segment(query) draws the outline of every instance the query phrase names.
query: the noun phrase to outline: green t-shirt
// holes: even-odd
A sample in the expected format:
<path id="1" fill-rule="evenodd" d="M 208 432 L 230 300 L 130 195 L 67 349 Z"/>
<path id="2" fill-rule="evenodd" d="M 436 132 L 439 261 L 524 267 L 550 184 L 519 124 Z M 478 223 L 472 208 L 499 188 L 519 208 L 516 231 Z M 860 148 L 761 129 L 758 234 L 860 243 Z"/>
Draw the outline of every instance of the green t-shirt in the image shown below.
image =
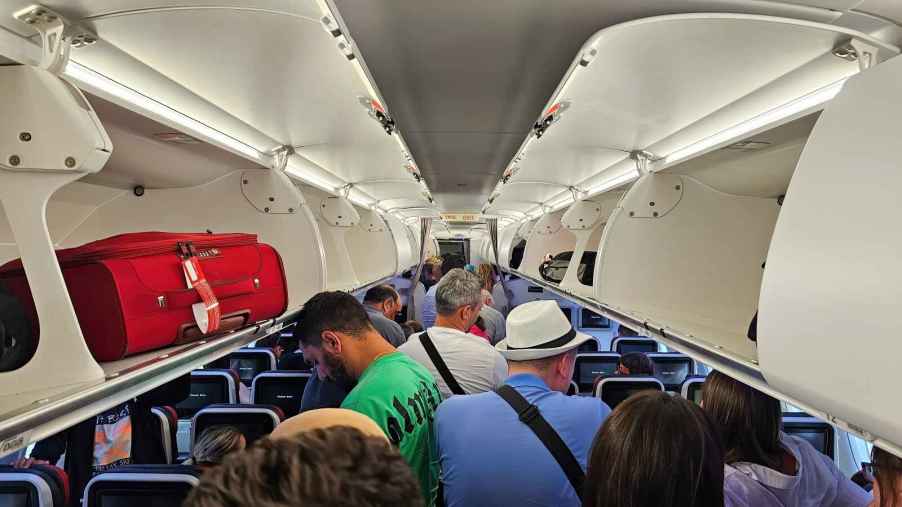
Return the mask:
<path id="1" fill-rule="evenodd" d="M 401 352 L 396 352 L 381 357 L 369 365 L 360 378 L 357 385 L 344 400 L 341 407 L 359 412 L 372 418 L 385 432 L 418 477 L 427 505 L 432 505 L 438 482 L 439 469 L 433 423 L 435 411 L 441 401 L 441 396 L 434 379 L 428 370 Z"/>

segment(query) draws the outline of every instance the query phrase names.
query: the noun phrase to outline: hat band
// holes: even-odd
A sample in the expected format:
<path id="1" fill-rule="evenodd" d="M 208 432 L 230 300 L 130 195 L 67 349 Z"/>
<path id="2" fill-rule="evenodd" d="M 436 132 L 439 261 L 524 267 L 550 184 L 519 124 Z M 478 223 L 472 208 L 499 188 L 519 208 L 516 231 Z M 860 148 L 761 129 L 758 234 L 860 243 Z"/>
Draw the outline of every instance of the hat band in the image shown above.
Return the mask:
<path id="1" fill-rule="evenodd" d="M 570 342 L 576 335 L 575 329 L 571 327 L 567 333 L 560 337 L 548 342 L 533 346 L 525 347 L 513 347 L 508 342 L 507 349 L 510 350 L 544 349 L 557 348 Z"/>

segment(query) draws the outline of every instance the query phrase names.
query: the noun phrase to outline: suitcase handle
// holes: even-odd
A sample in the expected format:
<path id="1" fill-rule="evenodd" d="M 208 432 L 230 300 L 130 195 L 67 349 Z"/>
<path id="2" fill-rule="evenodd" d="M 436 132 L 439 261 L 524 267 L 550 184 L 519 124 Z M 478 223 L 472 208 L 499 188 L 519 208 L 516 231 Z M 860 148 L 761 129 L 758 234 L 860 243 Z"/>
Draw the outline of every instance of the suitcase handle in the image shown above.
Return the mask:
<path id="1" fill-rule="evenodd" d="M 247 278 L 238 281 L 218 284 L 210 284 L 218 300 L 220 300 L 252 294 L 259 288 L 259 280 L 255 278 Z M 176 291 L 171 291 L 164 293 L 164 299 L 161 305 L 170 308 L 181 308 L 190 307 L 194 304 L 202 301 L 196 290 L 191 289 Z"/>
<path id="2" fill-rule="evenodd" d="M 250 310 L 242 310 L 221 317 L 220 326 L 212 336 L 228 333 L 246 326 L 250 321 Z M 196 324 L 191 323 L 180 326 L 177 336 L 173 344 L 178 345 L 184 344 L 207 338 L 212 335 L 204 335 Z"/>

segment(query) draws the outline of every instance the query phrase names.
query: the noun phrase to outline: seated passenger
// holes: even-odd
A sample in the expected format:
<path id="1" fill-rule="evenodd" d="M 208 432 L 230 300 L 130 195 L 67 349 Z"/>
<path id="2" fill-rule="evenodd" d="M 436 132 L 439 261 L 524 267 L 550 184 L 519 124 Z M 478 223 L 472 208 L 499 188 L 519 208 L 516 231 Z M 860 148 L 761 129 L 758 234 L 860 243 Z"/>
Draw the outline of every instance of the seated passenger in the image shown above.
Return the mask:
<path id="1" fill-rule="evenodd" d="M 872 507 L 902 507 L 902 460 L 890 453 L 874 446 L 872 452 L 871 474 L 874 478 Z"/>
<path id="2" fill-rule="evenodd" d="M 244 452 L 229 456 L 222 465 L 206 472 L 184 503 L 184 507 L 252 507 L 256 506 L 279 507 L 310 506 L 359 507 L 418 507 L 424 504 L 415 476 L 398 451 L 383 438 L 370 436 L 353 427 L 333 427 L 307 431 L 293 438 L 263 439 Z"/>
<path id="3" fill-rule="evenodd" d="M 433 326 L 437 317 L 436 308 L 436 297 L 437 283 L 440 279 L 427 290 L 423 303 L 422 320 L 424 327 L 429 328 Z M 452 254 L 446 254 L 438 264 L 442 279 L 448 273 L 454 269 L 464 269 L 466 262 L 464 258 L 458 255 Z"/>
<path id="4" fill-rule="evenodd" d="M 619 404 L 605 422 L 595 439 L 589 463 L 583 506 L 588 507 L 719 507 L 725 505 L 724 486 L 723 450 L 715 429 L 709 418 L 697 405 L 678 396 L 672 396 L 659 391 L 641 391 Z M 733 505 L 728 499 L 726 506 Z"/>
<path id="5" fill-rule="evenodd" d="M 480 316 L 484 323 L 484 330 L 491 344 L 495 345 L 506 337 L 506 327 L 505 318 L 503 314 L 491 306 L 493 305 L 492 295 L 483 288 L 481 292 L 483 301 L 483 305 L 480 311 Z"/>
<path id="6" fill-rule="evenodd" d="M 449 506 L 508 506 L 521 505 L 576 506 L 580 504 L 579 496 L 561 466 L 529 426 L 522 421 L 517 410 L 496 391 L 466 396 L 456 396 L 444 401 L 436 414 L 436 428 L 445 504 Z M 573 373 L 578 345 L 593 337 L 575 331 L 554 301 L 537 301 L 523 304 L 512 311 L 508 318 L 508 338 L 496 347 L 508 361 L 511 376 L 506 381 L 502 393 L 526 398 L 523 403 L 532 404 L 563 441 L 580 468 L 584 469 L 595 433 L 610 410 L 599 398 L 566 396 Z"/>
<path id="7" fill-rule="evenodd" d="M 359 412 L 376 421 L 414 471 L 420 482 L 423 498 L 427 500 L 431 499 L 437 486 L 438 472 L 434 451 L 433 414 L 441 400 L 441 395 L 430 372 L 404 354 L 400 353 L 379 334 L 372 325 L 362 305 L 351 295 L 341 292 L 323 292 L 313 297 L 304 305 L 296 333 L 302 344 L 305 357 L 316 362 L 326 376 L 344 386 L 354 380 L 358 381 L 342 403 L 341 407 Z"/>
<path id="8" fill-rule="evenodd" d="M 279 424 L 270 435 L 271 439 L 292 438 L 304 432 L 316 429 L 324 429 L 339 426 L 353 427 L 368 436 L 375 436 L 388 441 L 388 437 L 375 421 L 363 414 L 351 410 L 338 408 L 326 408 L 306 412 L 287 419 Z"/>
<path id="9" fill-rule="evenodd" d="M 81 493 L 93 475 L 116 467 L 122 464 L 167 464 L 159 422 L 152 412 L 153 406 L 177 404 L 189 396 L 190 388 L 190 375 L 185 375 L 71 427 L 36 444 L 29 459 L 16 465 L 27 466 L 33 461 L 55 464 L 64 456 L 64 468 L 68 475 L 72 491 L 77 493 L 70 495 L 71 505 L 80 506 Z"/>
<path id="10" fill-rule="evenodd" d="M 634 330 L 621 324 L 618 327 L 618 335 L 614 338 L 625 337 L 635 337 L 639 334 Z"/>
<path id="11" fill-rule="evenodd" d="M 654 364 L 645 353 L 639 352 L 630 352 L 622 355 L 617 368 L 617 373 L 621 375 L 637 375 L 654 376 Z"/>
<path id="12" fill-rule="evenodd" d="M 204 468 L 219 465 L 228 454 L 246 449 L 247 444 L 246 437 L 237 429 L 230 426 L 213 426 L 206 429 L 192 447 L 191 456 L 183 464 L 194 465 Z"/>
<path id="13" fill-rule="evenodd" d="M 366 292 L 363 302 L 367 313 L 376 329 L 388 342 L 397 348 L 407 340 L 401 326 L 394 320 L 401 309 L 401 302 L 399 294 L 390 285 L 380 285 L 371 288 Z"/>
<path id="14" fill-rule="evenodd" d="M 712 371 L 706 379 L 703 390 L 704 409 L 719 428 L 724 440 L 726 461 L 725 486 L 727 493 L 748 498 L 748 506 L 807 506 L 864 507 L 872 500 L 870 495 L 843 475 L 830 458 L 820 453 L 804 439 L 781 432 L 782 411 L 779 401 L 717 371 Z"/>
<path id="15" fill-rule="evenodd" d="M 468 332 L 475 322 L 482 306 L 481 285 L 477 276 L 462 269 L 455 269 L 445 275 L 436 287 L 436 306 L 438 313 L 435 325 L 423 333 L 411 336 L 410 340 L 398 349 L 428 369 L 436 380 L 444 399 L 454 394 L 470 394 L 492 390 L 501 385 L 507 376 L 507 365 L 504 359 L 485 339 Z M 448 370 L 443 374 L 427 349 L 430 342 L 438 359 Z M 461 393 L 449 387 L 449 383 L 459 385 Z M 447 373 L 452 377 L 446 380 Z"/>

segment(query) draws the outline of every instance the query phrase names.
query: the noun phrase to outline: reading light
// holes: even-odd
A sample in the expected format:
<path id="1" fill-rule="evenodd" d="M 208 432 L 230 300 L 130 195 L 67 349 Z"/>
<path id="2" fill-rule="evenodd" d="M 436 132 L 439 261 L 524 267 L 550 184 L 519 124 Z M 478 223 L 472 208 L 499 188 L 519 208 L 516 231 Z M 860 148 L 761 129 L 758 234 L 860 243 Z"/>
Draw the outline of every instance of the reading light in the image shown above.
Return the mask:
<path id="1" fill-rule="evenodd" d="M 663 164 L 668 165 L 745 135 L 773 123 L 810 110 L 834 98 L 842 88 L 847 79 L 843 79 L 770 110 L 760 114 L 750 119 L 673 152 L 663 159 Z"/>
<path id="2" fill-rule="evenodd" d="M 137 91 L 70 60 L 65 68 L 64 75 L 73 81 L 81 88 L 85 88 L 89 91 L 97 90 L 126 102 L 141 110 L 145 116 L 162 118 L 177 125 L 191 135 L 208 141 L 213 144 L 234 152 L 262 165 L 268 165 L 270 156 L 239 140 L 182 113 Z"/>

